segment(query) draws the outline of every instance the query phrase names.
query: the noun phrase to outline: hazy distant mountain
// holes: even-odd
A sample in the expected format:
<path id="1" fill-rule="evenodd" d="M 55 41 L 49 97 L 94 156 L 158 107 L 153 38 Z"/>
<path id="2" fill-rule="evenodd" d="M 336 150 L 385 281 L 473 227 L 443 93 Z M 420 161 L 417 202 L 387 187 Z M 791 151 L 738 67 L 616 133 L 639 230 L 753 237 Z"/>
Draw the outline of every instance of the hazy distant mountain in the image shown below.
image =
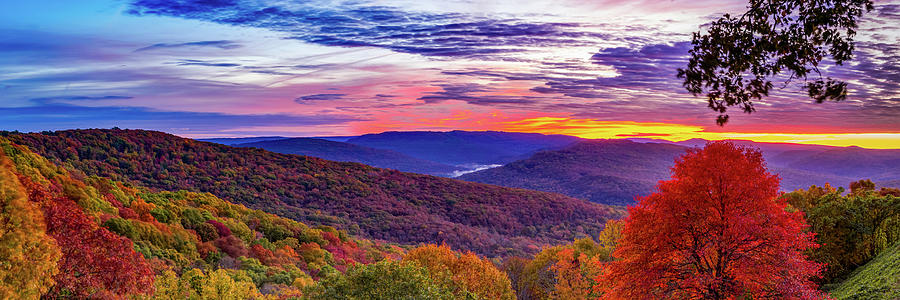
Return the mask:
<path id="1" fill-rule="evenodd" d="M 334 161 L 357 162 L 377 167 L 394 169 L 402 171 L 433 175 L 449 176 L 461 168 L 416 158 L 395 151 L 378 149 L 346 143 L 326 140 L 317 138 L 286 138 L 284 139 L 272 140 L 232 145 L 238 147 L 254 147 L 280 153 L 312 156 Z"/>
<path id="2" fill-rule="evenodd" d="M 403 171 L 442 176 L 453 177 L 488 168 L 496 167 L 508 162 L 526 158 L 537 151 L 542 150 L 560 149 L 582 139 L 575 137 L 560 135 L 545 135 L 533 133 L 516 133 L 485 131 L 479 132 L 458 131 L 445 132 L 389 132 L 356 136 L 315 137 L 311 138 L 265 137 L 200 139 L 206 141 L 228 145 L 246 147 L 256 147 L 282 153 L 306 155 L 337 161 L 358 162 L 378 167 L 395 169 Z"/>
<path id="3" fill-rule="evenodd" d="M 526 158 L 538 150 L 557 149 L 568 146 L 582 139 L 576 137 L 560 135 L 546 135 L 534 133 L 516 133 L 489 131 L 472 132 L 468 131 L 432 132 L 387 132 L 376 134 L 368 134 L 346 140 L 350 143 L 373 148 L 392 150 L 414 157 L 450 165 L 485 165 L 500 164 Z"/>
<path id="4" fill-rule="evenodd" d="M 685 147 L 675 145 L 652 143 L 643 144 L 624 140 L 595 140 L 581 142 L 562 150 L 540 152 L 527 159 L 513 162 L 501 167 L 462 175 L 459 179 L 499 185 L 555 192 L 600 203 L 620 205 L 630 204 L 634 196 L 648 194 L 657 182 L 669 177 L 669 169 L 674 163 L 674 159 L 686 151 Z"/>
<path id="5" fill-rule="evenodd" d="M 226 145 L 233 145 L 245 143 L 251 143 L 255 142 L 285 139 L 289 137 L 273 136 L 264 136 L 262 137 L 256 137 L 234 138 L 219 138 L 199 139 L 197 140 L 202 141 L 209 142 Z"/>
<path id="6" fill-rule="evenodd" d="M 594 202 L 619 205 L 632 203 L 634 196 L 651 193 L 657 181 L 669 178 L 669 170 L 677 156 L 681 155 L 688 147 L 705 145 L 706 141 L 694 140 L 676 143 L 668 142 L 660 143 L 644 140 L 640 143 L 626 140 L 596 140 L 583 142 L 561 150 L 540 152 L 527 159 L 513 162 L 501 167 L 476 172 L 458 177 L 463 180 L 560 193 Z M 761 149 L 771 171 L 780 175 L 782 190 L 788 191 L 826 183 L 836 186 L 847 186 L 850 182 L 862 179 L 869 179 L 886 186 L 896 186 L 900 177 L 900 150 L 879 150 L 854 147 L 840 147 L 736 141 L 736 143 Z"/>
<path id="7" fill-rule="evenodd" d="M 857 147 L 841 147 L 819 151 L 810 151 L 798 153 L 794 152 L 786 152 L 773 159 L 784 166 L 795 169 L 819 173 L 839 175 L 854 178 L 867 178 L 877 182 L 900 179 L 900 150 L 881 150 L 865 149 Z"/>

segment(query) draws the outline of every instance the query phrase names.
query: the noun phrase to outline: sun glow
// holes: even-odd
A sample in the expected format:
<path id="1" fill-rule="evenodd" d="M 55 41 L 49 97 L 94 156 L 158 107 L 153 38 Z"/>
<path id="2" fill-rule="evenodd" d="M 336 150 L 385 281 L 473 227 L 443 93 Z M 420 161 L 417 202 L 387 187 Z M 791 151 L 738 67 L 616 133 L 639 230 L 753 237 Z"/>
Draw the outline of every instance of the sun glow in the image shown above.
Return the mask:
<path id="1" fill-rule="evenodd" d="M 589 139 L 646 138 L 662 139 L 672 141 L 682 141 L 695 138 L 714 140 L 739 139 L 760 142 L 811 144 L 834 146 L 856 146 L 875 149 L 895 149 L 900 148 L 900 133 L 773 133 L 759 132 L 755 133 L 737 132 L 711 132 L 700 126 L 669 123 L 659 123 L 624 121 L 604 121 L 563 117 L 538 117 L 527 119 L 503 122 L 498 130 L 517 132 L 533 132 L 547 134 L 560 134 L 576 136 Z"/>

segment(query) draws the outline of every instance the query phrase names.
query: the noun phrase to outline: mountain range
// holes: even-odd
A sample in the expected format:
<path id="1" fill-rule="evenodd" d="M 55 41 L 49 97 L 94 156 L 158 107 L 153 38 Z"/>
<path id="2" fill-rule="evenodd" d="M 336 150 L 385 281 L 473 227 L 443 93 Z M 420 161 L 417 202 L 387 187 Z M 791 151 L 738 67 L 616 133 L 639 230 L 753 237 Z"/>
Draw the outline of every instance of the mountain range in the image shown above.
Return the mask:
<path id="1" fill-rule="evenodd" d="M 565 149 L 540 152 L 529 158 L 509 163 L 504 166 L 463 175 L 459 179 L 505 186 L 524 188 L 559 193 L 604 204 L 625 205 L 633 203 L 635 196 L 646 195 L 653 191 L 656 181 L 669 179 L 669 169 L 673 164 L 674 160 L 690 148 L 706 144 L 705 140 L 691 140 L 677 143 L 642 140 L 638 142 L 627 140 L 595 140 L 581 142 Z M 781 190 L 788 191 L 829 183 L 834 186 L 846 186 L 851 182 L 861 179 L 871 179 L 883 186 L 895 186 L 900 174 L 896 171 L 900 166 L 900 150 L 882 150 L 853 147 L 832 147 L 826 146 L 732 141 L 737 144 L 760 149 L 766 159 L 770 171 L 781 176 Z"/>
<path id="2" fill-rule="evenodd" d="M 568 146 L 583 139 L 562 135 L 547 135 L 532 133 L 517 133 L 490 131 L 471 132 L 458 130 L 446 132 L 414 131 L 410 132 L 388 132 L 358 136 L 295 138 L 273 136 L 263 137 L 202 139 L 200 140 L 239 147 L 256 147 L 279 153 L 308 155 L 336 161 L 357 162 L 379 167 L 409 172 L 447 177 L 456 177 L 460 175 L 497 166 L 520 159 L 526 158 L 538 151 L 558 149 Z"/>
<path id="3" fill-rule="evenodd" d="M 613 140 L 590 140 L 567 136 L 524 133 L 451 131 L 447 132 L 389 132 L 352 137 L 328 138 L 300 138 L 268 137 L 209 140 L 220 143 L 229 143 L 238 147 L 255 147 L 281 153 L 309 155 L 331 160 L 357 162 L 378 167 L 410 172 L 458 178 L 469 181 L 558 193 L 603 204 L 626 205 L 633 203 L 634 197 L 649 194 L 659 180 L 667 179 L 674 159 L 692 147 L 702 147 L 708 141 L 695 139 L 678 142 L 641 138 Z M 736 144 L 760 149 L 771 171 L 780 175 L 782 190 L 787 191 L 828 183 L 835 186 L 843 186 L 860 179 L 871 179 L 882 186 L 899 186 L 900 176 L 896 171 L 900 165 L 900 150 L 886 150 L 783 143 L 764 143 L 741 140 L 733 140 Z"/>
<path id="4" fill-rule="evenodd" d="M 349 143 L 332 141 L 316 138 L 283 138 L 253 142 L 232 144 L 236 147 L 253 147 L 279 153 L 312 156 L 334 161 L 363 163 L 374 167 L 395 169 L 400 171 L 442 176 L 447 176 L 460 169 L 459 167 L 439 163 L 410 156 L 396 151 L 366 147 Z"/>

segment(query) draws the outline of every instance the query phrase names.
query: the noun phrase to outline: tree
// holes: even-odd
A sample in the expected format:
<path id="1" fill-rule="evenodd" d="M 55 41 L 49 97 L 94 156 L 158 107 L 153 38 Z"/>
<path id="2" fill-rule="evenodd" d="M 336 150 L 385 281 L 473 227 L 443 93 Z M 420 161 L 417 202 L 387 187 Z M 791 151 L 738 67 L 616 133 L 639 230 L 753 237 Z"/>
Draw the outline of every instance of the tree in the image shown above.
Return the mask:
<path id="1" fill-rule="evenodd" d="M 861 180 L 851 184 L 852 193 L 842 197 L 843 189 L 836 189 L 830 186 L 820 187 L 813 186 L 806 190 L 801 189 L 781 196 L 789 203 L 804 212 L 812 232 L 816 232 L 816 238 L 821 247 L 809 251 L 810 257 L 816 261 L 826 265 L 821 282 L 826 283 L 845 277 L 856 268 L 867 263 L 881 252 L 900 241 L 900 198 L 889 195 L 883 195 L 874 192 L 875 186 L 868 180 Z"/>
<path id="2" fill-rule="evenodd" d="M 511 286 L 510 279 L 491 262 L 480 258 L 472 252 L 456 253 L 446 245 L 440 245 L 429 244 L 411 250 L 402 260 L 414 262 L 425 267 L 433 279 L 438 282 L 443 282 L 453 287 L 457 297 L 464 298 L 468 292 L 474 294 L 480 299 L 514 299 L 515 297 Z"/>
<path id="3" fill-rule="evenodd" d="M 310 299 L 368 299 L 377 300 L 382 299 L 389 300 L 436 299 L 456 299 L 449 287 L 435 282 L 429 277 L 428 270 L 412 262 L 400 262 L 388 260 L 384 260 L 378 263 L 367 265 L 358 265 L 349 269 L 345 275 L 338 275 L 322 279 L 317 285 L 304 292 Z"/>
<path id="4" fill-rule="evenodd" d="M 57 262 L 61 254 L 59 249 L 54 240 L 46 235 L 42 211 L 27 199 L 24 189 L 13 173 L 13 165 L 0 149 L 0 299 L 37 299 L 53 285 L 53 277 L 58 273 Z"/>
<path id="5" fill-rule="evenodd" d="M 596 260 L 596 257 L 590 258 L 585 254 L 576 255 L 574 249 L 564 249 L 557 254 L 558 261 L 551 268 L 556 272 L 557 278 L 557 282 L 551 295 L 551 299 L 587 299 L 593 289 L 592 286 L 593 278 L 599 275 L 599 268 L 590 266 L 597 266 L 600 262 Z"/>
<path id="6" fill-rule="evenodd" d="M 249 277 L 239 271 L 232 270 L 231 274 L 224 269 L 220 269 L 206 273 L 199 269 L 190 269 L 179 278 L 173 271 L 167 270 L 157 276 L 155 285 L 156 289 L 152 299 L 157 300 L 192 299 L 266 299 L 257 289 Z"/>
<path id="7" fill-rule="evenodd" d="M 597 241 L 591 238 L 584 238 L 576 240 L 569 244 L 546 247 L 531 260 L 516 258 L 508 259 L 503 266 L 515 286 L 519 299 L 595 299 L 607 289 L 597 283 L 596 278 L 602 274 L 606 264 L 613 259 L 611 255 L 621 237 L 622 221 L 608 220 Z"/>
<path id="8" fill-rule="evenodd" d="M 854 38 L 859 20 L 864 13 L 873 9 L 873 2 L 869 0 L 822 0 L 818 1 L 798 0 L 773 1 L 769 0 L 750 0 L 747 11 L 740 16 L 725 15 L 710 25 L 705 34 L 700 32 L 694 33 L 687 68 L 678 70 L 678 77 L 684 79 L 683 86 L 694 95 L 705 95 L 711 109 L 719 113 L 717 124 L 724 125 L 728 119 L 726 112 L 728 106 L 740 106 L 747 114 L 755 111 L 752 101 L 768 95 L 773 86 L 772 78 L 785 79 L 785 86 L 795 79 L 804 81 L 804 88 L 818 104 L 826 100 L 842 101 L 847 95 L 847 84 L 829 77 L 824 79 L 819 68 L 820 62 L 828 57 L 839 65 L 851 59 L 854 48 Z"/>
<path id="9" fill-rule="evenodd" d="M 852 194 L 857 195 L 861 195 L 870 192 L 874 192 L 876 187 L 874 183 L 870 179 L 862 180 L 851 182 L 849 186 Z"/>
<path id="10" fill-rule="evenodd" d="M 62 257 L 59 262 L 60 271 L 55 278 L 57 283 L 50 292 L 49 298 L 60 297 L 90 298 L 95 297 L 101 293 L 111 293 L 119 295 L 136 294 L 143 294 L 151 292 L 153 287 L 153 272 L 141 254 L 135 252 L 131 240 L 117 235 L 93 222 L 73 201 L 65 198 L 46 199 L 43 204 L 48 234 L 55 239 L 62 251 Z"/>
<path id="11" fill-rule="evenodd" d="M 608 272 L 599 279 L 610 288 L 603 296 L 612 299 L 626 298 L 631 299 L 672 298 L 689 299 L 778 298 L 811 299 L 823 296 L 810 279 L 819 274 L 822 265 L 807 260 L 804 251 L 816 247 L 813 233 L 807 232 L 802 211 L 788 211 L 785 201 L 778 198 L 779 178 L 767 172 L 760 151 L 736 146 L 729 142 L 711 142 L 702 149 L 693 149 L 677 160 L 672 170 L 672 179 L 658 183 L 656 193 L 640 198 L 637 205 L 631 207 L 613 257 L 620 259 L 608 264 Z"/>

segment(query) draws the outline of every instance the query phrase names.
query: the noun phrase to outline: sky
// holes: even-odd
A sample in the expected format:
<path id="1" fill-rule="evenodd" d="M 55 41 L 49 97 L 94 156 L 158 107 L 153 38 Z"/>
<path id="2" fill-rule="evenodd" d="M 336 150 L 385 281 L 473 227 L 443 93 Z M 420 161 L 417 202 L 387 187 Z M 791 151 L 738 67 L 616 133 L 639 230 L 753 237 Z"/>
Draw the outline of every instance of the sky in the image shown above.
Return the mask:
<path id="1" fill-rule="evenodd" d="M 554 1 L 422 0 L 282 1 L 275 0 L 119 1 L 115 0 L 37 1 L 4 1 L 0 6 L 0 129 L 26 131 L 120 127 L 158 130 L 192 138 L 276 135 L 287 136 L 337 136 L 408 130 L 493 130 L 575 135 L 587 138 L 740 139 L 900 149 L 900 0 L 876 2 L 876 9 L 865 16 L 859 32 L 855 60 L 842 66 L 825 65 L 826 75 L 849 81 L 851 94 L 844 102 L 816 104 L 792 84 L 755 103 L 759 111 L 748 115 L 734 110 L 726 127 L 715 125 L 716 113 L 706 107 L 706 99 L 686 93 L 675 73 L 685 65 L 692 32 L 725 13 L 742 13 L 747 0 L 558 0 Z"/>

